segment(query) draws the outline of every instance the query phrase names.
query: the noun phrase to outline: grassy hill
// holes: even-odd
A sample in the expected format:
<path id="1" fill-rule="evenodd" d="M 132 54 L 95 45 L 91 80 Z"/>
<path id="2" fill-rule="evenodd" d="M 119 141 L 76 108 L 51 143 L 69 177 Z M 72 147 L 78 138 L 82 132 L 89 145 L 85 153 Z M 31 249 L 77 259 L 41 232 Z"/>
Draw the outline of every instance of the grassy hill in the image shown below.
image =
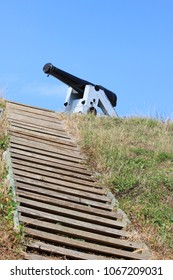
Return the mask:
<path id="1" fill-rule="evenodd" d="M 155 119 L 141 118 L 136 117 L 132 118 L 119 118 L 95 117 L 91 115 L 84 116 L 80 115 L 74 115 L 63 117 L 71 131 L 77 139 L 83 151 L 87 156 L 87 161 L 92 168 L 100 182 L 111 189 L 119 203 L 119 207 L 124 210 L 132 223 L 133 227 L 137 230 L 141 239 L 145 241 L 153 252 L 153 259 L 173 259 L 173 122 L 164 122 Z"/>
<path id="2" fill-rule="evenodd" d="M 61 117 L 77 140 L 82 150 L 87 156 L 87 162 L 94 172 L 100 183 L 108 187 L 114 194 L 118 202 L 119 206 L 127 215 L 131 222 L 129 226 L 135 228 L 138 233 L 134 238 L 141 238 L 149 247 L 153 253 L 153 259 L 173 259 L 173 122 L 163 122 L 159 120 L 144 118 L 119 118 L 95 117 L 92 115 L 72 115 L 68 116 L 62 113 Z M 1 160 L 0 161 L 0 248 L 1 254 L 0 259 L 18 259 L 22 258 L 21 249 L 23 237 L 20 231 L 15 232 L 13 228 L 13 210 L 15 206 L 12 195 L 8 187 L 5 183 L 7 173 Z M 2 158 L 2 152 L 6 148 L 7 138 L 4 134 L 4 119 L 0 118 L 0 159 Z M 3 100 L 0 100 L 0 108 L 5 106 Z"/>

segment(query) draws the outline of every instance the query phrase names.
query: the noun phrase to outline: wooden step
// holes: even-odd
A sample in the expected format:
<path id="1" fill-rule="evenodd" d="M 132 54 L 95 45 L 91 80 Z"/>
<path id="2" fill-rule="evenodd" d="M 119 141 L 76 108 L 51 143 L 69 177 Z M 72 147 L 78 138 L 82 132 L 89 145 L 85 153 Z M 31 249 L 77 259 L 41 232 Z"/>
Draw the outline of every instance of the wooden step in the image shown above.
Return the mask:
<path id="1" fill-rule="evenodd" d="M 75 219 L 66 217 L 62 215 L 58 215 L 52 214 L 42 211 L 26 207 L 20 206 L 19 205 L 18 209 L 22 214 L 23 215 L 30 217 L 34 217 L 37 219 L 41 219 L 45 221 L 51 221 L 55 223 L 60 223 L 63 225 L 67 225 L 73 228 L 86 229 L 90 232 L 101 233 L 108 236 L 117 237 L 129 237 L 130 235 L 126 231 L 112 228 L 95 224 L 88 222 L 82 221 Z"/>
<path id="2" fill-rule="evenodd" d="M 100 234 L 85 231 L 80 229 L 72 228 L 69 229 L 69 227 L 60 225 L 61 224 L 56 224 L 48 222 L 45 222 L 37 219 L 29 218 L 21 215 L 20 220 L 21 222 L 26 224 L 26 226 L 30 226 L 30 225 L 34 228 L 40 230 L 51 231 L 49 232 L 62 235 L 66 235 L 69 237 L 73 238 L 82 239 L 85 241 L 89 241 L 93 243 L 101 244 L 102 245 L 109 246 L 112 248 L 118 248 L 133 252 L 134 251 L 138 249 L 143 251 L 143 247 L 141 243 L 134 242 L 126 240 L 111 237 Z"/>
<path id="3" fill-rule="evenodd" d="M 68 249 L 61 246 L 55 246 L 51 244 L 47 244 L 43 242 L 37 241 L 27 245 L 27 247 L 31 250 L 40 250 L 38 251 L 49 253 L 50 255 L 55 254 L 72 259 L 81 260 L 104 260 L 108 259 L 108 258 L 98 255 L 87 253 L 86 253 L 72 249 Z"/>
<path id="4" fill-rule="evenodd" d="M 45 182 L 43 185 L 40 181 L 40 187 L 37 186 L 39 185 L 34 185 L 27 183 L 29 184 L 24 183 L 26 180 L 26 178 L 21 178 L 20 176 L 18 180 L 17 178 L 18 177 L 15 177 L 17 181 L 16 184 L 17 189 L 24 190 L 25 190 L 29 192 L 33 192 L 35 194 L 43 194 L 51 197 L 60 199 L 65 200 L 70 202 L 74 202 L 78 204 L 85 205 L 87 205 L 101 209 L 112 211 L 112 206 L 109 204 L 103 203 L 87 198 L 78 197 L 75 195 L 71 194 L 61 193 L 56 190 L 48 189 L 45 186 Z M 22 183 L 17 180 L 23 181 Z M 33 179 L 28 179 L 31 180 Z"/>
<path id="5" fill-rule="evenodd" d="M 12 156 L 12 161 L 17 160 L 20 162 L 24 161 L 31 165 L 36 164 L 50 171 L 53 169 L 54 170 L 58 170 L 58 173 L 61 174 L 68 176 L 72 178 L 72 177 L 80 179 L 83 179 L 88 181 L 95 182 L 93 175 L 89 170 L 82 168 L 75 168 L 73 165 L 73 168 L 69 166 L 57 163 L 58 162 L 49 160 L 45 161 L 43 157 L 43 159 L 38 158 L 37 155 L 32 154 L 32 157 L 30 154 L 24 155 L 17 152 L 13 151 Z"/>
<path id="6" fill-rule="evenodd" d="M 91 179 L 91 177 L 93 174 L 87 169 L 85 169 L 83 165 L 74 166 L 74 165 L 72 166 L 69 164 L 60 160 L 59 160 L 49 157 L 38 154 L 27 152 L 19 149 L 15 149 L 11 148 L 10 150 L 12 159 L 22 159 L 26 160 L 30 162 L 37 162 L 42 164 L 43 165 L 48 166 L 55 167 L 66 172 L 73 172 L 73 174 L 79 174 L 79 176 L 89 176 Z"/>
<path id="7" fill-rule="evenodd" d="M 33 209 L 37 209 L 42 211 L 46 211 L 46 213 L 52 213 L 56 215 L 62 215 L 66 217 L 73 218 L 77 219 L 78 220 L 84 221 L 92 223 L 109 227 L 113 228 L 122 229 L 125 227 L 125 224 L 116 220 L 112 220 L 107 218 L 100 217 L 93 214 L 87 214 L 79 211 L 78 209 L 76 210 L 67 209 L 63 207 L 57 206 L 53 206 L 47 203 L 40 202 L 36 202 L 35 200 L 24 198 L 19 196 L 17 200 L 19 203 L 20 201 L 20 205 L 25 207 L 29 207 Z"/>
<path id="8" fill-rule="evenodd" d="M 19 163 L 14 160 L 13 161 L 13 168 L 16 169 L 15 174 L 19 174 L 23 176 L 30 177 L 30 173 L 32 173 L 32 178 L 40 180 L 54 184 L 66 187 L 80 190 L 93 193 L 102 195 L 106 193 L 106 190 L 102 188 L 98 188 L 93 182 L 90 182 L 80 179 L 67 176 L 62 176 L 64 175 L 58 174 L 58 169 L 57 172 L 46 171 L 40 168 L 38 169 L 36 165 L 29 166 L 29 164 L 24 163 L 26 162 L 21 162 Z M 38 176 L 42 176 L 43 177 L 38 177 Z M 107 201 L 109 201 L 108 198 Z"/>
<path id="9" fill-rule="evenodd" d="M 94 246 L 93 247 L 93 243 L 85 242 L 78 240 L 57 235 L 38 230 L 27 228 L 26 227 L 26 232 L 28 235 L 41 240 L 55 244 L 69 247 L 74 248 L 74 250 L 78 249 L 80 250 L 84 250 L 87 252 L 95 253 L 96 254 L 105 254 L 105 256 L 109 256 L 110 257 L 112 256 L 124 259 L 124 258 L 129 259 L 136 260 L 140 260 L 144 258 L 141 254 L 125 251 L 126 250 L 117 249 L 101 245 L 94 244 Z M 91 258 L 88 255 L 89 259 Z"/>
<path id="10" fill-rule="evenodd" d="M 46 202 L 50 205 L 61 206 L 59 207 L 64 207 L 67 209 L 77 210 L 80 212 L 84 213 L 93 214 L 99 217 L 102 217 L 110 219 L 114 221 L 116 220 L 121 221 L 122 221 L 123 217 L 121 213 L 113 211 L 110 211 L 106 209 L 105 210 L 92 207 L 91 205 L 83 205 L 76 203 L 52 197 L 43 192 L 43 194 L 40 194 L 28 191 L 29 187 L 25 190 L 20 189 L 20 187 L 18 187 L 17 193 L 19 197 L 29 198 L 30 199 L 40 202 Z"/>
<path id="11" fill-rule="evenodd" d="M 66 156 L 70 156 L 75 158 L 82 159 L 80 160 L 84 159 L 84 155 L 83 157 L 79 152 L 80 151 L 71 151 L 65 149 L 64 150 L 62 146 L 57 147 L 53 146 L 51 146 L 49 142 L 45 143 L 40 142 L 31 140 L 32 139 L 26 139 L 12 136 L 11 138 L 10 136 L 10 143 L 17 144 L 25 147 L 36 148 L 39 150 L 50 151 L 57 154 L 61 154 Z"/>
<path id="12" fill-rule="evenodd" d="M 105 203 L 107 202 L 111 203 L 112 199 L 108 197 L 105 195 L 100 194 L 96 194 L 85 189 L 85 185 L 82 190 L 76 188 L 77 184 L 74 188 L 72 183 L 67 183 L 69 182 L 64 183 L 63 180 L 61 185 L 59 184 L 59 180 L 55 180 L 51 178 L 45 177 L 44 176 L 31 173 L 25 171 L 21 171 L 17 169 L 15 171 L 14 178 L 15 178 L 17 182 L 21 182 L 30 184 L 32 186 L 44 188 L 46 190 L 51 190 L 57 192 L 77 196 L 75 197 L 83 198 Z M 34 179 L 29 179 L 32 178 Z"/>

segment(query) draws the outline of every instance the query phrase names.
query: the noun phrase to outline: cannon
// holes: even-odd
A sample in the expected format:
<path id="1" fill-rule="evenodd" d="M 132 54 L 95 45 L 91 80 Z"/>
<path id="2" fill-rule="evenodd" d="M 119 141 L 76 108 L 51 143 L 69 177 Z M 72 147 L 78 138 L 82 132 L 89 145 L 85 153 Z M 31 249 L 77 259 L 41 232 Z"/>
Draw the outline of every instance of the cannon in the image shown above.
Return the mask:
<path id="1" fill-rule="evenodd" d="M 56 78 L 67 85 L 68 89 L 66 99 L 64 104 L 65 108 L 65 112 L 74 113 L 88 113 L 90 112 L 96 115 L 98 111 L 102 111 L 105 115 L 112 116 L 117 116 L 117 115 L 113 107 L 115 107 L 117 103 L 117 98 L 116 94 L 100 85 L 97 85 L 87 81 L 79 78 L 60 69 L 54 66 L 50 63 L 44 64 L 43 70 L 45 74 L 50 75 Z"/>

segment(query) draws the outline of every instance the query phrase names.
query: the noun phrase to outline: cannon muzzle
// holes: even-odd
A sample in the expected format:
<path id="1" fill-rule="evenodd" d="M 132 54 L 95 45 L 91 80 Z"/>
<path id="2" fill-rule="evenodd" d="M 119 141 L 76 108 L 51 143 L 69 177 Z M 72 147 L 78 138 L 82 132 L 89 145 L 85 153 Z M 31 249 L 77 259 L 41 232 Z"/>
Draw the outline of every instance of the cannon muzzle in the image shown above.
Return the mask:
<path id="1" fill-rule="evenodd" d="M 99 89 L 103 90 L 113 107 L 115 107 L 117 102 L 117 98 L 116 94 L 99 85 L 96 85 L 92 83 L 85 80 L 81 79 L 62 70 L 54 66 L 50 63 L 48 63 L 44 65 L 43 70 L 45 74 L 51 75 L 58 79 L 67 85 L 71 87 L 78 93 L 84 93 L 85 87 L 86 85 L 90 85 L 94 86 L 96 91 L 99 91 Z"/>

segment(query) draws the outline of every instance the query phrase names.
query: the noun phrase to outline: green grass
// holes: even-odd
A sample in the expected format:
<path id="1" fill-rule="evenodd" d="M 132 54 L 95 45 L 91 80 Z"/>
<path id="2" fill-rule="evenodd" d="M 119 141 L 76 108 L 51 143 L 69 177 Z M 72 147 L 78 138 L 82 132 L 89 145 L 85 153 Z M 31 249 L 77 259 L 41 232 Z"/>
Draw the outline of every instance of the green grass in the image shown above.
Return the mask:
<path id="1" fill-rule="evenodd" d="M 67 118 L 67 122 L 72 131 L 75 131 L 73 135 L 78 135 L 79 142 L 84 152 L 88 155 L 87 160 L 93 170 L 99 173 L 98 177 L 101 183 L 108 186 L 118 199 L 120 207 L 124 210 L 143 239 L 155 253 L 160 258 L 173 258 L 173 176 L 173 122 L 168 122 L 164 123 L 156 119 L 140 118 L 119 118 L 95 117 L 91 115 L 83 116 L 72 115 Z"/>

